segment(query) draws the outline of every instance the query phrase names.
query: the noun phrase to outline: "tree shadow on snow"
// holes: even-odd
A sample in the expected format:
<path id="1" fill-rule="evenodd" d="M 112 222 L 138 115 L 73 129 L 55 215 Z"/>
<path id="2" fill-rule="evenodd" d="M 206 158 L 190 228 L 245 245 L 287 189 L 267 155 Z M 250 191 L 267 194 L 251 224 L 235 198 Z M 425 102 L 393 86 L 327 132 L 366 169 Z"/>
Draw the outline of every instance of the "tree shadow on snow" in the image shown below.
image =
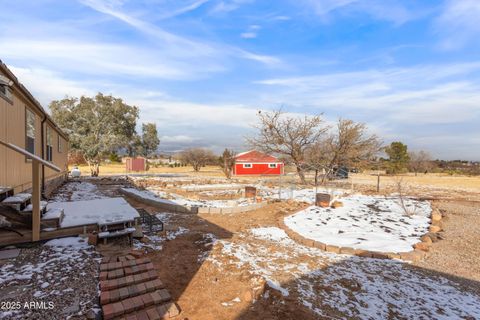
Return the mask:
<path id="1" fill-rule="evenodd" d="M 480 319 L 480 282 L 436 271 L 426 269 L 398 261 L 367 258 L 344 255 L 337 255 L 338 260 L 327 267 L 308 272 L 290 281 L 280 283 L 281 288 L 288 290 L 288 296 L 283 295 L 278 291 L 267 286 L 264 294 L 241 313 L 235 320 L 272 319 L 427 319 Z"/>

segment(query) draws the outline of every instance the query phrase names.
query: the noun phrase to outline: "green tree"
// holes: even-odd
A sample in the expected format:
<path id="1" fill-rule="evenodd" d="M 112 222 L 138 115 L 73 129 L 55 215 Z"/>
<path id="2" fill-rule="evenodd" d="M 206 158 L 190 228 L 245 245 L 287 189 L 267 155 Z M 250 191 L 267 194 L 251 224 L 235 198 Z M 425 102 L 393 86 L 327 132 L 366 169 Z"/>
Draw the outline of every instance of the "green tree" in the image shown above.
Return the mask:
<path id="1" fill-rule="evenodd" d="M 384 150 L 389 157 L 389 173 L 397 173 L 401 172 L 405 170 L 408 164 L 410 159 L 409 157 L 407 145 L 397 141 L 398 142 L 393 142 Z"/>
<path id="2" fill-rule="evenodd" d="M 148 157 L 154 153 L 157 149 L 160 143 L 158 136 L 157 128 L 155 123 L 145 123 L 143 124 L 142 125 L 142 140 L 141 138 L 142 153 L 144 157 Z"/>
<path id="3" fill-rule="evenodd" d="M 50 108 L 54 120 L 65 132 L 69 134 L 71 150 L 80 152 L 89 166 L 92 176 L 98 176 L 100 163 L 102 159 L 121 148 L 126 148 L 135 134 L 135 127 L 139 111 L 137 107 L 125 104 L 122 99 L 111 96 L 106 96 L 99 92 L 95 97 L 66 98 L 61 100 L 51 101 Z"/>

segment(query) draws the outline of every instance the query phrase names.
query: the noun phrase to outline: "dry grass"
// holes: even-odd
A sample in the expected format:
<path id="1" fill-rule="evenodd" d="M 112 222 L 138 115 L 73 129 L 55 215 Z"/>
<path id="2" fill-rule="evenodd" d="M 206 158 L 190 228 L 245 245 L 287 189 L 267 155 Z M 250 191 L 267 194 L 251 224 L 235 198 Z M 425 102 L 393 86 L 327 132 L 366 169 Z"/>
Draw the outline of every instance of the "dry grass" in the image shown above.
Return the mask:
<path id="1" fill-rule="evenodd" d="M 416 176 L 413 174 L 406 174 L 401 176 L 403 182 L 408 185 L 422 187 L 449 189 L 476 191 L 480 191 L 480 176 L 474 177 L 457 175 L 435 174 L 420 174 Z M 198 172 L 194 172 L 192 166 L 174 168 L 166 167 L 159 167 L 157 168 L 151 167 L 149 171 L 137 173 L 154 174 L 164 173 L 183 174 L 193 176 L 225 177 L 219 166 L 207 166 L 203 168 Z M 363 173 L 358 174 L 350 174 L 350 178 L 348 182 L 352 181 L 356 185 L 376 186 L 377 178 L 376 174 Z M 100 167 L 100 176 L 110 175 L 127 174 L 125 164 L 116 164 L 105 164 Z M 381 176 L 381 187 L 391 186 L 393 189 L 399 176 Z M 90 172 L 88 166 L 84 165 L 85 166 L 78 166 L 84 176 L 89 176 Z M 288 168 L 287 171 L 290 177 L 283 180 L 297 180 L 294 172 Z M 246 180 L 253 179 L 259 179 L 254 177 L 241 177 Z M 307 175 L 308 180 L 314 179 Z"/>
<path id="2" fill-rule="evenodd" d="M 185 167 L 178 167 L 174 168 L 166 167 L 157 167 L 159 168 L 151 167 L 148 171 L 142 172 L 127 172 L 130 173 L 151 174 L 166 173 L 187 174 L 189 175 L 200 176 L 224 176 L 223 172 L 221 171 L 220 167 L 214 166 L 207 166 L 203 168 L 198 172 L 194 172 L 193 168 L 190 166 Z M 125 174 L 127 173 L 125 164 L 117 163 L 111 164 L 105 164 L 100 166 L 100 175 L 114 175 Z M 88 165 L 82 165 L 78 167 L 84 176 L 90 176 L 90 170 Z"/>
<path id="3" fill-rule="evenodd" d="M 407 184 L 412 185 L 430 187 L 461 189 L 475 189 L 480 190 L 480 176 L 474 177 L 457 175 L 435 174 L 421 174 L 417 176 L 413 174 L 406 175 L 402 175 L 402 181 Z M 353 174 L 351 176 L 355 184 L 377 185 L 377 176 L 368 174 Z M 381 176 L 381 185 L 385 186 L 387 185 L 394 186 L 399 176 Z"/>

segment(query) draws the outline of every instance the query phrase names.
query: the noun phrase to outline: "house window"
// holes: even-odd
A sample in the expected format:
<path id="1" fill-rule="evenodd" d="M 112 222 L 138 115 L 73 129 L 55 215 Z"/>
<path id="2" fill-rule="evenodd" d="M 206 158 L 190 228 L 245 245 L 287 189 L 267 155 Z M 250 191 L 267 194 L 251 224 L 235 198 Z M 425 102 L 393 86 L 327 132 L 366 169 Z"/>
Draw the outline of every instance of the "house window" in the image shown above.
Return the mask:
<path id="1" fill-rule="evenodd" d="M 46 130 L 46 160 L 48 161 L 52 161 L 53 157 L 53 145 L 52 140 L 53 142 L 52 135 L 52 129 L 49 127 L 47 127 Z"/>
<path id="2" fill-rule="evenodd" d="M 25 150 L 33 154 L 35 153 L 35 115 L 32 111 L 27 108 L 26 109 L 26 143 Z"/>
<path id="3" fill-rule="evenodd" d="M 252 168 L 252 164 L 251 164 L 245 163 L 247 164 L 243 164 L 243 168 Z"/>
<path id="4" fill-rule="evenodd" d="M 10 103 L 12 103 L 13 102 L 12 97 L 12 92 L 10 87 L 10 83 L 9 79 L 1 75 L 0 76 L 0 97 L 4 98 L 6 100 Z"/>
<path id="5" fill-rule="evenodd" d="M 58 133 L 57 137 L 57 141 L 58 151 L 60 153 L 62 153 L 63 149 L 62 140 L 61 136 Z"/>
<path id="6" fill-rule="evenodd" d="M 277 164 L 273 163 L 271 163 L 267 166 L 270 168 L 277 168 Z"/>

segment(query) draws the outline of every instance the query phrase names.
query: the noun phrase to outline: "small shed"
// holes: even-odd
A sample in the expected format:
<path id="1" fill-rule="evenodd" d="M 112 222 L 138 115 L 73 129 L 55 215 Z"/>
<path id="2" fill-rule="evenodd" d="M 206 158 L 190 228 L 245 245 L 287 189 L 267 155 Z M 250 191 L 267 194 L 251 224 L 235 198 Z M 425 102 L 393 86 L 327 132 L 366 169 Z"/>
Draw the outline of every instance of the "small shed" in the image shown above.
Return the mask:
<path id="1" fill-rule="evenodd" d="M 251 150 L 246 152 L 240 153 L 235 156 L 235 163 L 233 169 L 233 174 L 237 176 L 240 175 L 282 175 L 284 172 L 284 163 L 277 158 L 271 155 L 266 154 L 255 150 Z"/>
<path id="2" fill-rule="evenodd" d="M 142 157 L 138 157 L 134 158 L 128 157 L 125 162 L 126 164 L 126 170 L 129 171 L 136 171 L 134 172 L 146 171 L 147 163 L 146 164 L 146 159 Z"/>

